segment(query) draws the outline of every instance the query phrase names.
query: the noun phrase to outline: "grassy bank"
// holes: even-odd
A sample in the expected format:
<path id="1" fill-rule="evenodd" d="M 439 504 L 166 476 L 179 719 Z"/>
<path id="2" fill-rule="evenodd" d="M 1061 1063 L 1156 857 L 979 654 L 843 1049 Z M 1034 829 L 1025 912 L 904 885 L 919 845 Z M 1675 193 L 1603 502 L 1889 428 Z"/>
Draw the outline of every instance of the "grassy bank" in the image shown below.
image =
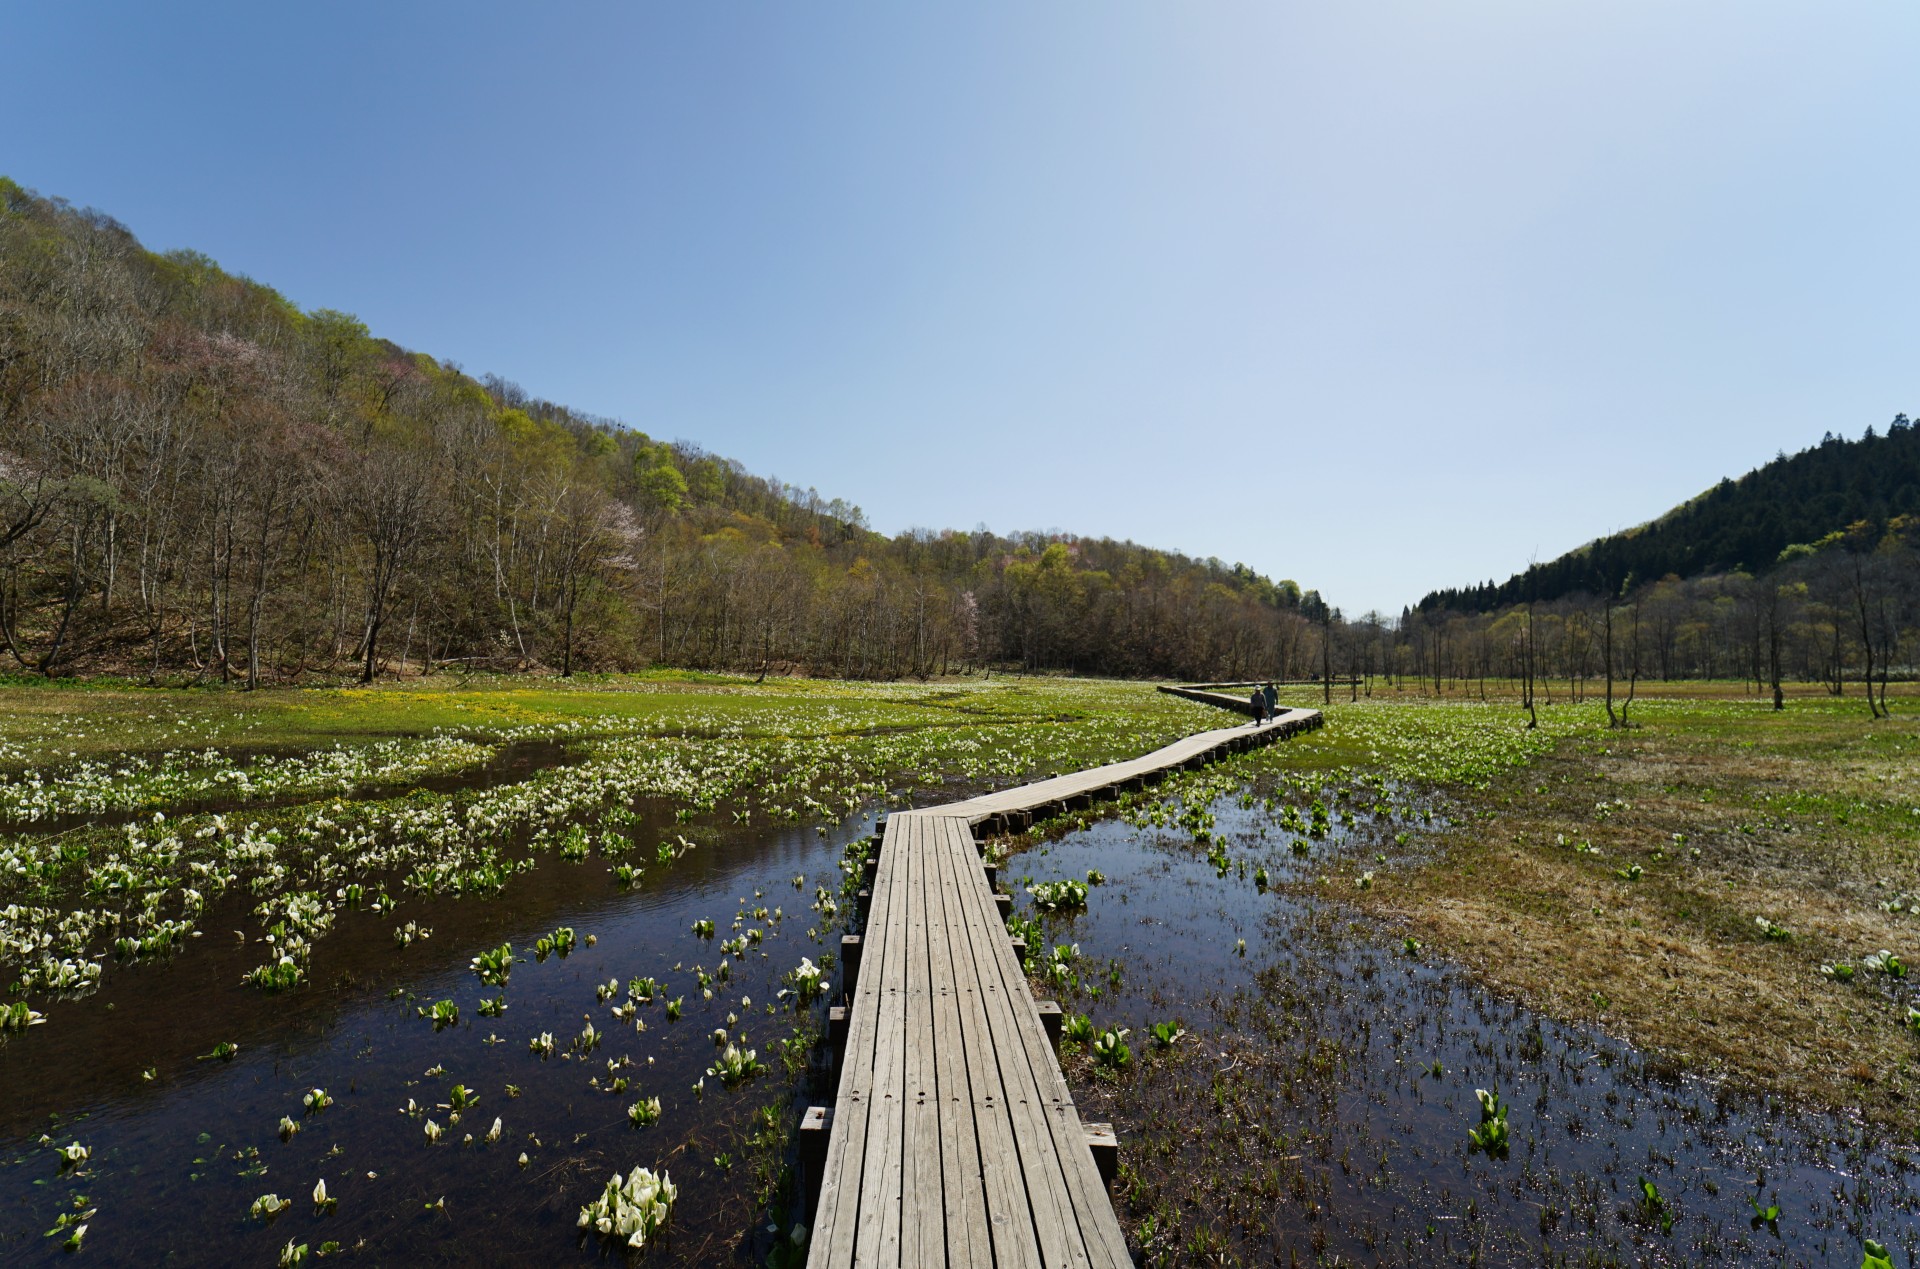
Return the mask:
<path id="1" fill-rule="evenodd" d="M 1642 693 L 1631 728 L 1608 730 L 1598 703 L 1544 709 L 1543 724 L 1559 734 L 1550 751 L 1477 787 L 1455 784 L 1456 823 L 1387 884 L 1354 894 L 1354 901 L 1468 966 L 1489 984 L 1561 1018 L 1587 1021 L 1700 1069 L 1738 1077 L 1753 1086 L 1835 1106 L 1858 1106 L 1875 1119 L 1920 1130 L 1915 1035 L 1907 1020 L 1909 985 L 1895 972 L 1870 967 L 1883 948 L 1907 964 L 1920 954 L 1920 717 L 1905 700 L 1890 720 L 1873 721 L 1859 700 L 1802 694 L 1782 712 L 1719 686 L 1663 685 Z"/>

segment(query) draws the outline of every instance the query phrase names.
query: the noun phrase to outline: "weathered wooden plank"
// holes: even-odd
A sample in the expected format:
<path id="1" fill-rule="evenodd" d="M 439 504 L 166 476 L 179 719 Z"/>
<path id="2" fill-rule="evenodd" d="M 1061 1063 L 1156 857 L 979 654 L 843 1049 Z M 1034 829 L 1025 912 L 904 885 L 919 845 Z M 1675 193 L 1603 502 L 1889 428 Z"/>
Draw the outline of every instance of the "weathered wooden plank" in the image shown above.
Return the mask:
<path id="1" fill-rule="evenodd" d="M 1019 1023 L 1010 1039 L 1019 1043 L 1043 1108 L 1079 1230 L 1087 1245 L 1087 1255 L 1095 1265 L 1130 1265 L 1126 1241 L 1114 1216 L 1114 1208 L 1086 1143 L 1087 1139 L 1067 1083 L 1048 1041 L 1019 960 L 1003 938 L 994 950 Z"/>
<path id="2" fill-rule="evenodd" d="M 1004 1089 L 1012 1121 L 1014 1153 L 1045 1265 L 1090 1266 L 1067 1184 L 1064 1166 L 1048 1123 L 1043 1094 L 1035 1079 L 1019 1031 L 1023 1025 L 1037 1032 L 1040 1028 L 1021 975 L 1017 995 L 1024 1005 L 1024 1016 L 1015 1006 L 1005 968 L 1013 960 L 1007 937 L 986 900 L 984 877 L 974 873 L 975 902 L 965 904 L 971 954 L 992 1043 L 992 1055 Z M 947 837 L 954 847 L 972 854 L 972 843 L 958 820 L 946 819 Z"/>
<path id="3" fill-rule="evenodd" d="M 936 909 L 939 892 L 929 821 L 921 820 L 911 826 L 913 873 L 910 889 L 912 913 L 908 926 L 905 991 L 903 1184 L 901 1222 L 901 1264 L 905 1266 L 943 1264 L 948 1246 L 942 1186 L 943 1152 L 940 1134 L 930 950 L 943 909 Z"/>
<path id="4" fill-rule="evenodd" d="M 932 903 L 928 960 L 933 994 L 938 1114 L 947 1264 L 954 1269 L 991 1269 L 994 1262 L 980 1151 L 981 1132 L 974 1113 L 968 1058 L 970 1037 L 962 1018 L 960 995 L 966 986 L 954 949 L 955 933 L 964 939 L 964 916 L 950 851 L 929 851 L 928 881 L 937 902 Z"/>
<path id="5" fill-rule="evenodd" d="M 892 851 L 892 859 L 882 860 L 889 877 L 890 901 L 887 952 L 882 966 L 875 966 L 877 1035 L 872 1080 L 871 1136 L 860 1189 L 859 1222 L 853 1262 L 856 1266 L 901 1266 L 900 1246 L 905 1107 L 906 972 L 911 943 L 912 895 L 916 834 L 910 818 L 882 849 Z"/>
<path id="6" fill-rule="evenodd" d="M 1274 720 L 1255 728 L 1248 726 L 1217 729 L 1187 737 L 1144 756 L 1022 786 L 910 814 L 960 815 L 973 822 L 991 815 L 1029 811 L 1157 771 L 1180 767 L 1195 759 L 1203 759 L 1223 743 L 1235 737 L 1264 734 L 1276 730 L 1289 735 L 1304 721 L 1319 719 L 1317 710 L 1287 710 Z"/>
<path id="7" fill-rule="evenodd" d="M 1020 823 L 1040 807 L 1082 804 L 1157 781 L 1166 771 L 1261 745 L 1321 723 L 1317 710 L 1292 710 L 1257 728 L 1226 728 L 1197 734 L 1139 758 L 887 820 L 863 935 L 861 980 L 851 994 L 845 1046 L 809 1260 L 820 1267 L 950 1265 L 973 1269 L 1064 1265 L 1108 1269 L 1128 1264 L 1125 1242 L 1072 1100 L 974 848 L 971 825 L 997 815 L 1002 824 Z"/>
<path id="8" fill-rule="evenodd" d="M 993 1263 L 1000 1269 L 1035 1269 L 1044 1264 L 1016 1145 L 1011 1102 L 995 1056 L 993 1035 L 976 963 L 973 943 L 978 923 L 970 919 L 963 877 L 975 861 L 970 846 L 963 859 L 948 851 L 942 862 L 960 902 L 955 911 L 957 919 L 949 928 L 949 952 L 958 990 L 956 1002 L 961 1029 L 960 1043 L 967 1071 L 969 1102 L 965 1110 L 973 1118 L 982 1169 L 982 1186 Z M 998 930 L 990 936 L 1005 938 Z"/>
<path id="9" fill-rule="evenodd" d="M 1085 1145 L 1085 1134 L 1067 1086 L 1041 1024 L 1023 970 L 1004 937 L 992 947 L 1017 1025 L 1007 1040 L 1018 1047 L 1018 1056 L 1024 1059 L 1050 1131 L 1077 1226 L 1084 1241 L 1089 1263 L 1106 1266 L 1131 1265 L 1124 1239 L 1092 1157 Z"/>
<path id="10" fill-rule="evenodd" d="M 821 1264 L 852 1265 L 859 1226 L 861 1194 L 872 1122 L 875 1058 L 882 1031 L 879 1007 L 882 995 L 880 970 L 890 945 L 894 943 L 892 914 L 900 891 L 895 885 L 890 844 L 906 832 L 906 823 L 889 819 L 874 880 L 875 896 L 864 933 L 872 940 L 873 960 L 851 1002 L 846 1062 L 841 1072 L 834 1120 L 808 1260 L 821 1256 Z"/>

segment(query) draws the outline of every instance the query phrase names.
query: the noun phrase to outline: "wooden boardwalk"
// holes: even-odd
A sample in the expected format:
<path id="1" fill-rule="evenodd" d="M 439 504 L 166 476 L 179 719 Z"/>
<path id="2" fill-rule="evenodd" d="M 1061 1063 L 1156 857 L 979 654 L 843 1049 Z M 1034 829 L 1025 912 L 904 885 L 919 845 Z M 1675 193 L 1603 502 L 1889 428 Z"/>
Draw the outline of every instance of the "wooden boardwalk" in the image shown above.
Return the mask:
<path id="1" fill-rule="evenodd" d="M 1080 1121 L 979 851 L 977 839 L 1156 782 L 1170 770 L 1195 766 L 1321 725 L 1317 710 L 1290 710 L 1265 725 L 1211 729 L 1135 759 L 942 806 L 892 814 L 886 821 L 863 930 L 845 945 L 849 1002 L 838 1092 L 833 1107 L 809 1110 L 802 1136 L 827 1137 L 808 1259 L 809 1266 L 1116 1267 L 1132 1264 L 1091 1146 L 1111 1131 Z"/>

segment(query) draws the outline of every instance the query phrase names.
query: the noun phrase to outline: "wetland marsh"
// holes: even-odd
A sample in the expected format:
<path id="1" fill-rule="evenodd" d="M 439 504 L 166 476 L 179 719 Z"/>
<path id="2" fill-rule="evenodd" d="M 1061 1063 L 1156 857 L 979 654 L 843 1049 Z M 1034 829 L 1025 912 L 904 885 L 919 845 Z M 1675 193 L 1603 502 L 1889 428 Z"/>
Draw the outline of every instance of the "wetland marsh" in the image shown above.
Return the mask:
<path id="1" fill-rule="evenodd" d="M 658 1264 L 790 1263 L 796 1250 L 793 1128 L 801 1105 L 831 1096 L 820 1036 L 861 845 L 881 814 L 1140 753 L 1221 718 L 1138 685 L 1049 679 L 882 685 L 619 679 L 594 683 L 255 693 L 26 686 L 0 688 L 0 976 L 16 1021 L 0 1042 L 0 1258 L 51 1264 L 69 1253 L 114 1263 L 592 1260 L 628 1255 L 577 1222 L 614 1173 L 671 1176 L 671 1212 L 636 1256 Z M 1905 771 L 1916 729 L 1906 716 L 1873 725 L 1815 697 L 1776 717 L 1756 703 L 1675 692 L 1644 704 L 1644 727 L 1609 734 L 1596 706 L 1554 705 L 1531 732 L 1510 704 L 1401 697 L 1332 705 L 1327 728 L 996 844 L 1037 994 L 1057 996 L 1073 1018 L 1061 1053 L 1085 1119 L 1114 1121 L 1122 1143 L 1115 1203 L 1146 1263 L 1857 1264 L 1869 1236 L 1911 1264 L 1919 1222 L 1909 980 L 1886 969 L 1920 955 L 1912 893 L 1920 798 Z"/>

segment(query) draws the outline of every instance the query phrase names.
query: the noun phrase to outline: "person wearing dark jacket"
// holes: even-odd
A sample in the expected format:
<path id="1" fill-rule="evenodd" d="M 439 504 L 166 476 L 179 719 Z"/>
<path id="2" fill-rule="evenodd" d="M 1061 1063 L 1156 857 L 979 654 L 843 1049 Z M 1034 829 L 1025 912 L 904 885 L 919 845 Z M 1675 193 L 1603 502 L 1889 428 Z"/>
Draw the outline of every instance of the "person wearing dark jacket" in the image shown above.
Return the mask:
<path id="1" fill-rule="evenodd" d="M 1274 683 L 1270 682 L 1264 687 L 1264 703 L 1266 716 L 1270 719 L 1277 717 L 1277 689 Z"/>
<path id="2" fill-rule="evenodd" d="M 1265 698 L 1261 689 L 1256 687 L 1249 696 L 1254 720 L 1251 725 L 1257 727 L 1264 721 L 1265 713 Z"/>

